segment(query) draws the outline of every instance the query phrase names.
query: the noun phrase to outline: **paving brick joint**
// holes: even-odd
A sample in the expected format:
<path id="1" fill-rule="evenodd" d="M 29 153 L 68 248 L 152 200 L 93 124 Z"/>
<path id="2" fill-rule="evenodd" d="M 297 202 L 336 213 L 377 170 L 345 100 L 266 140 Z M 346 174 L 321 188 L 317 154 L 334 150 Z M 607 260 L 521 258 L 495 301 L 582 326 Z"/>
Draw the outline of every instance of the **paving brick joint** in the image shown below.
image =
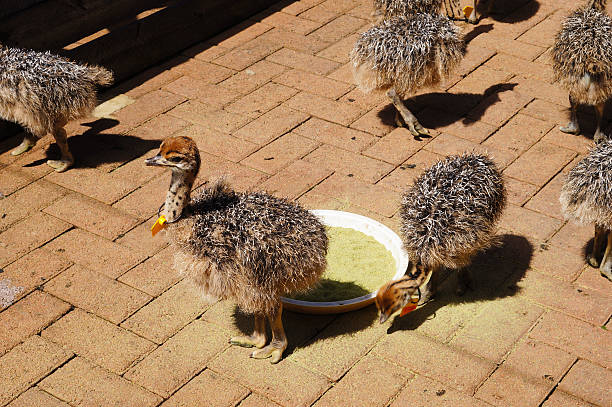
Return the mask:
<path id="1" fill-rule="evenodd" d="M 557 129 L 569 119 L 567 94 L 552 79 L 549 50 L 562 21 L 578 3 L 567 0 L 498 1 L 500 10 L 475 25 L 457 22 L 472 39 L 463 63 L 439 89 L 424 89 L 406 101 L 432 136 L 416 139 L 405 129 L 394 127 L 392 106 L 384 94 L 365 95 L 355 87 L 348 55 L 359 33 L 372 25 L 372 0 L 284 0 L 224 33 L 177 53 L 175 57 L 103 92 L 95 117 L 67 124 L 70 147 L 76 159 L 75 167 L 57 174 L 44 164 L 46 155 L 58 153 L 48 135 L 31 151 L 16 158 L 8 152 L 21 141 L 16 136 L 0 142 L 0 406 L 318 406 L 496 406 L 537 407 L 612 406 L 612 284 L 585 262 L 585 253 L 592 243 L 593 228 L 566 222 L 557 200 L 565 174 L 593 147 L 592 111 L 580 110 L 585 135 L 567 135 Z M 168 186 L 169 174 L 143 165 L 166 136 L 187 135 L 196 140 L 204 162 L 195 186 L 222 175 L 238 190 L 262 190 L 294 200 L 311 209 L 340 209 L 368 216 L 399 232 L 399 195 L 428 166 L 448 155 L 469 151 L 488 152 L 503 170 L 510 201 L 499 227 L 501 245 L 477 256 L 472 265 L 476 285 L 463 298 L 454 295 L 454 274 L 445 279 L 434 301 L 406 316 L 380 326 L 374 306 L 343 315 L 309 315 L 285 312 L 283 316 L 290 345 L 279 365 L 248 358 L 249 350 L 229 346 L 227 338 L 251 329 L 249 319 L 230 302 L 206 303 L 196 289 L 172 270 L 173 253 L 162 235 L 151 238 L 149 230 Z"/>

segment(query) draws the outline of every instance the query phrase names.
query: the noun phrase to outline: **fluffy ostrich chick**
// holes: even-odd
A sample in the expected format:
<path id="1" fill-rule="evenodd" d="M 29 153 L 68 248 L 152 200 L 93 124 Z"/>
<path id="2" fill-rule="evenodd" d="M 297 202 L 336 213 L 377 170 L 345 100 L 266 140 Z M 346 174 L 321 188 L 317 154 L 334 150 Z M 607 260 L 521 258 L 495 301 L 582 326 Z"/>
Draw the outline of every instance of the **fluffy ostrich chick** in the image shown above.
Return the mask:
<path id="1" fill-rule="evenodd" d="M 592 251 L 587 257 L 588 263 L 594 267 L 599 267 L 600 273 L 612 281 L 612 171 L 612 141 L 606 140 L 592 149 L 589 154 L 576 165 L 569 173 L 561 191 L 560 198 L 562 209 L 566 217 L 579 223 L 595 225 L 595 237 Z"/>
<path id="2" fill-rule="evenodd" d="M 0 46 L 0 118 L 20 124 L 26 131 L 23 142 L 10 153 L 18 156 L 36 145 L 37 140 L 49 133 L 53 135 L 61 153 L 61 160 L 50 160 L 46 163 L 59 172 L 65 171 L 73 164 L 74 160 L 67 143 L 67 135 L 64 127 L 69 120 L 78 119 L 89 115 L 97 103 L 96 86 L 107 86 L 113 83 L 113 76 L 111 72 L 99 66 L 81 65 L 47 52 L 40 52 Z"/>
<path id="3" fill-rule="evenodd" d="M 553 68 L 556 80 L 569 92 L 569 99 L 571 107 L 571 115 L 570 122 L 565 126 L 559 127 L 562 132 L 573 134 L 578 134 L 580 130 L 577 118 L 577 104 L 591 105 L 595 107 L 597 127 L 594 137 L 595 142 L 599 142 L 606 138 L 601 129 L 601 125 L 605 103 L 612 96 L 612 20 L 605 12 L 606 0 L 589 0 L 586 5 L 572 13 L 563 23 L 562 28 L 556 37 L 552 52 Z"/>
<path id="4" fill-rule="evenodd" d="M 294 292 L 303 291 L 315 286 L 326 267 L 326 257 L 328 242 L 324 226 L 313 214 L 294 203 L 263 193 L 238 193 L 221 181 L 204 188 L 196 197 L 190 200 L 190 193 L 200 166 L 200 156 L 195 142 L 187 137 L 171 137 L 163 142 L 157 155 L 146 160 L 147 165 L 169 167 L 173 172 L 162 214 L 167 220 L 167 232 L 175 251 L 175 267 L 194 281 L 207 297 L 214 299 L 230 299 L 236 302 L 243 311 L 254 314 L 255 326 L 253 335 L 231 338 L 230 342 L 235 345 L 260 348 L 250 355 L 254 358 L 271 358 L 272 363 L 278 363 L 288 344 L 282 324 L 282 304 L 279 296 Z M 271 326 L 272 340 L 266 347 L 266 319 Z"/>
<path id="5" fill-rule="evenodd" d="M 459 270 L 460 274 L 458 293 L 462 295 L 471 280 L 467 267 L 476 253 L 491 246 L 495 241 L 495 226 L 506 204 L 506 192 L 502 176 L 493 161 L 486 156 L 470 153 L 462 155 L 449 157 L 435 164 L 423 173 L 403 195 L 400 212 L 401 218 L 401 231 L 404 247 L 408 254 L 414 271 L 401 279 L 389 282 L 379 289 L 376 299 L 377 306 L 380 311 L 380 323 L 384 322 L 394 313 L 407 305 L 417 291 L 425 291 L 425 297 L 434 293 L 435 288 L 427 285 L 433 283 L 432 274 L 444 267 Z"/>
<path id="6" fill-rule="evenodd" d="M 465 44 L 459 28 L 446 17 L 438 14 L 419 13 L 408 16 L 396 16 L 385 20 L 364 32 L 358 40 L 351 53 L 351 58 L 354 70 L 354 76 L 359 87 L 363 92 L 368 93 L 374 90 L 387 90 L 387 94 L 397 110 L 395 121 L 400 126 L 404 123 L 414 136 L 429 134 L 405 105 L 400 98 L 414 93 L 421 88 L 436 85 L 458 65 L 465 53 Z"/>

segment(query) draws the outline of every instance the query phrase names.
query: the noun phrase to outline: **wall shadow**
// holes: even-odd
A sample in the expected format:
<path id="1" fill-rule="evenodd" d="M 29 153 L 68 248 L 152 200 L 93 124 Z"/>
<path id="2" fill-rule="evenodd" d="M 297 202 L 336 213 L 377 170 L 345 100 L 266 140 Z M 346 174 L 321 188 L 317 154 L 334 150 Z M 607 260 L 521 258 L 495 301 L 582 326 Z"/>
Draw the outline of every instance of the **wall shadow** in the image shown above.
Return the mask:
<path id="1" fill-rule="evenodd" d="M 525 237 L 511 234 L 500 235 L 500 245 L 489 249 L 481 253 L 475 258 L 470 267 L 474 281 L 473 286 L 464 296 L 455 295 L 456 273 L 451 273 L 441 287 L 435 298 L 416 310 L 403 317 L 395 317 L 387 331 L 389 333 L 401 330 L 415 330 L 427 320 L 436 318 L 436 312 L 443 307 L 464 303 L 488 301 L 514 296 L 520 289 L 517 284 L 525 274 L 530 264 L 533 253 L 533 246 Z"/>
<path id="2" fill-rule="evenodd" d="M 539 2 L 534 0 L 488 0 L 486 1 L 479 1 L 477 5 L 477 12 L 484 18 L 489 18 L 495 21 L 498 21 L 506 23 L 516 23 L 527 20 L 536 14 L 540 7 Z"/>

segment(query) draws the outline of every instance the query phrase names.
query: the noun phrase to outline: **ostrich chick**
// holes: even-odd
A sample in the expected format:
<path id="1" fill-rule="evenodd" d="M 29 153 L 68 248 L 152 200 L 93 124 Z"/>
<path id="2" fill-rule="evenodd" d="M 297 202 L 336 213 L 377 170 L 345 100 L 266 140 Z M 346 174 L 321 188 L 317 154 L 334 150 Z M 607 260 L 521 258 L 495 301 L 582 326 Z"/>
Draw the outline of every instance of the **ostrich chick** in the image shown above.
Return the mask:
<path id="1" fill-rule="evenodd" d="M 26 130 L 23 142 L 10 153 L 18 156 L 36 145 L 37 140 L 49 133 L 53 135 L 61 153 L 61 160 L 50 160 L 46 163 L 59 172 L 63 172 L 73 164 L 74 160 L 67 143 L 67 135 L 64 127 L 68 121 L 86 116 L 91 113 L 97 103 L 96 92 L 96 85 L 107 86 L 113 83 L 113 76 L 111 72 L 99 66 L 81 65 L 47 52 L 38 52 L 0 46 L 0 118 L 20 124 Z"/>
<path id="2" fill-rule="evenodd" d="M 589 154 L 576 165 L 569 173 L 561 191 L 560 198 L 562 209 L 566 217 L 580 223 L 595 225 L 595 237 L 592 251 L 587 257 L 588 263 L 594 267 L 599 267 L 600 273 L 605 277 L 612 280 L 612 174 L 612 141 L 606 140 L 592 149 Z"/>
<path id="3" fill-rule="evenodd" d="M 384 322 L 394 313 L 408 304 L 416 291 L 423 289 L 429 295 L 434 294 L 435 288 L 431 286 L 435 279 L 427 286 L 433 273 L 443 267 L 460 270 L 458 293 L 462 295 L 471 280 L 469 272 L 465 268 L 477 252 L 491 246 L 494 242 L 495 225 L 501 215 L 506 203 L 506 193 L 502 176 L 493 161 L 484 155 L 466 154 L 458 156 L 452 156 L 435 164 L 418 178 L 412 187 L 403 194 L 400 212 L 403 244 L 416 271 L 398 280 L 389 282 L 379 289 L 376 299 L 377 306 L 380 311 L 380 323 Z"/>
<path id="4" fill-rule="evenodd" d="M 167 231 L 175 251 L 175 267 L 193 280 L 210 299 L 233 299 L 245 311 L 254 314 L 255 326 L 253 335 L 230 338 L 230 344 L 259 348 L 250 355 L 254 358 L 271 358 L 272 363 L 278 363 L 288 344 L 281 320 L 282 308 L 280 296 L 297 291 L 304 291 L 314 286 L 326 268 L 326 257 L 328 242 L 324 226 L 313 214 L 298 205 L 264 193 L 238 193 L 221 180 L 205 188 L 191 201 L 190 192 L 200 166 L 200 156 L 195 142 L 187 137 L 171 137 L 163 142 L 157 155 L 146 160 L 147 165 L 169 167 L 172 171 L 171 183 L 162 212 L 168 222 Z M 266 346 L 266 318 L 271 325 L 272 341 Z"/>
<path id="5" fill-rule="evenodd" d="M 459 0 L 374 0 L 375 15 L 381 16 L 383 18 L 387 18 L 398 15 L 405 16 L 416 13 L 428 13 L 432 14 L 440 12 L 443 6 L 448 17 L 455 18 L 455 12 L 459 7 Z M 468 19 L 469 23 L 476 24 L 478 21 L 478 16 L 476 10 L 477 0 L 473 0 L 473 10 Z"/>
<path id="6" fill-rule="evenodd" d="M 556 37 L 552 52 L 553 68 L 556 80 L 569 91 L 569 98 L 571 109 L 571 117 L 568 125 L 560 127 L 561 131 L 572 134 L 578 134 L 580 130 L 577 118 L 577 104 L 594 105 L 596 114 L 597 127 L 594 137 L 595 142 L 600 142 L 606 137 L 600 128 L 605 104 L 612 94 L 612 20 L 605 12 L 606 0 L 589 0 L 585 6 L 572 13 L 563 23 L 562 28 Z"/>
<path id="7" fill-rule="evenodd" d="M 385 90 L 397 110 L 395 120 L 398 125 L 402 125 L 400 117 L 414 136 L 429 135 L 428 131 L 419 123 L 417 119 L 403 103 L 400 97 L 412 94 L 420 88 L 438 84 L 462 59 L 465 53 L 465 44 L 459 29 L 446 16 L 418 13 L 410 16 L 398 16 L 385 20 L 363 33 L 357 42 L 351 54 L 356 82 L 361 90 L 368 93 L 375 89 Z"/>

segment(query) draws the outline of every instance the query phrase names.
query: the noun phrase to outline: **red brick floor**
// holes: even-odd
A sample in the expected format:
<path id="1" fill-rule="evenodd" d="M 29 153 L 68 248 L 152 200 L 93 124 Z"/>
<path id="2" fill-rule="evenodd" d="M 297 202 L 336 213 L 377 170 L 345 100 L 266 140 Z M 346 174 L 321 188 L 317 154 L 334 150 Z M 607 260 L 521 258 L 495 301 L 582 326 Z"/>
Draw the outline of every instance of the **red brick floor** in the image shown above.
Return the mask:
<path id="1" fill-rule="evenodd" d="M 552 82 L 548 50 L 563 18 L 577 2 L 552 0 L 499 2 L 504 11 L 473 26 L 459 23 L 472 37 L 464 63 L 440 89 L 425 90 L 407 101 L 433 135 L 419 140 L 393 125 L 393 109 L 384 94 L 363 95 L 354 85 L 348 55 L 358 34 L 370 26 L 371 0 L 288 0 L 102 94 L 104 118 L 85 120 L 67 126 L 77 166 L 60 175 L 43 164 L 50 137 L 43 139 L 34 150 L 16 159 L 7 153 L 18 141 L 15 137 L 0 144 L 0 332 L 0 406 L 506 406 L 612 406 L 612 285 L 584 262 L 584 252 L 592 237 L 592 227 L 565 223 L 557 200 L 564 177 L 592 144 L 592 111 L 584 110 L 585 135 L 563 135 L 557 127 L 567 120 L 567 94 Z M 174 134 L 190 135 L 198 142 L 204 164 L 197 183 L 225 174 L 238 190 L 264 189 L 312 208 L 342 209 L 367 215 L 398 230 L 399 193 L 424 169 L 446 155 L 474 150 L 490 153 L 504 170 L 510 203 L 500 225 L 501 247 L 484 252 L 472 264 L 477 286 L 462 298 L 453 295 L 453 275 L 447 279 L 435 301 L 403 318 L 379 326 L 374 306 L 345 315 L 317 316 L 285 312 L 284 321 L 291 346 L 278 366 L 248 358 L 249 350 L 228 346 L 227 338 L 249 327 L 250 320 L 227 302 L 206 304 L 191 285 L 172 270 L 172 252 L 161 235 L 151 239 L 148 230 L 165 195 L 169 174 L 143 165 L 143 158 L 151 156 L 163 138 Z"/>

